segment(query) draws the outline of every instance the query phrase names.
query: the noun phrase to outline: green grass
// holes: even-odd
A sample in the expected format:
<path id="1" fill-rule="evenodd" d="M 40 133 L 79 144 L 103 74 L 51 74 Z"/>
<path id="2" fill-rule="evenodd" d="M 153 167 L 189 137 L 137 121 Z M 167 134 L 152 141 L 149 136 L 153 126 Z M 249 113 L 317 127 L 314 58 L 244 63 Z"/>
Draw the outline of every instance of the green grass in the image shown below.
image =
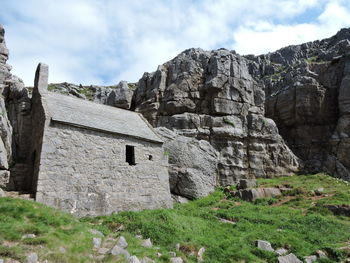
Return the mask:
<path id="1" fill-rule="evenodd" d="M 206 248 L 204 255 L 205 262 L 215 263 L 230 262 L 276 262 L 276 257 L 273 253 L 265 252 L 254 247 L 255 240 L 262 239 L 271 242 L 274 248 L 286 247 L 300 258 L 313 253 L 320 248 L 327 251 L 331 258 L 326 262 L 338 262 L 346 256 L 340 249 L 350 238 L 350 225 L 349 218 L 334 215 L 322 206 L 329 204 L 350 204 L 350 186 L 346 183 L 322 174 L 266 179 L 258 179 L 258 184 L 265 187 L 274 186 L 287 186 L 292 188 L 292 196 L 264 199 L 249 203 L 229 196 L 222 187 L 209 196 L 186 204 L 177 205 L 172 209 L 149 210 L 138 212 L 124 212 L 107 216 L 77 219 L 67 214 L 34 202 L 0 197 L 0 257 L 9 257 L 21 260 L 28 251 L 37 251 L 40 259 L 47 259 L 51 262 L 91 262 L 87 254 L 91 253 L 92 235 L 87 231 L 92 228 L 99 230 L 109 237 L 115 238 L 122 234 L 129 243 L 128 252 L 141 258 L 146 256 L 160 262 L 169 262 L 169 251 L 175 251 L 176 242 L 181 244 L 180 251 L 176 253 L 188 262 L 196 262 L 195 253 L 202 247 Z M 135 237 L 141 234 L 145 238 L 151 238 L 154 244 L 152 248 L 141 247 L 141 240 Z M 109 255 L 101 262 L 124 262 Z M 35 233 L 38 237 L 21 240 L 22 234 Z M 325 188 L 322 196 L 315 195 L 314 191 L 321 187 Z M 222 223 L 217 218 L 223 218 L 235 222 L 235 224 Z M 66 248 L 67 252 L 63 254 L 58 251 L 60 246 Z M 8 246 L 8 243 L 17 243 L 16 246 Z M 161 253 L 162 257 L 157 257 L 156 253 Z"/>
<path id="2" fill-rule="evenodd" d="M 75 218 L 70 215 L 34 202 L 10 198 L 0 198 L 0 257 L 10 257 L 16 259 L 23 259 L 26 253 L 33 251 L 37 251 L 39 258 L 46 258 L 53 262 L 89 262 L 88 253 L 91 252 L 92 242 L 92 234 L 88 233 L 89 226 L 80 222 Z M 31 238 L 21 239 L 24 234 L 35 234 L 37 238 Z M 59 252 L 59 247 L 64 247 L 68 253 L 63 254 Z"/>

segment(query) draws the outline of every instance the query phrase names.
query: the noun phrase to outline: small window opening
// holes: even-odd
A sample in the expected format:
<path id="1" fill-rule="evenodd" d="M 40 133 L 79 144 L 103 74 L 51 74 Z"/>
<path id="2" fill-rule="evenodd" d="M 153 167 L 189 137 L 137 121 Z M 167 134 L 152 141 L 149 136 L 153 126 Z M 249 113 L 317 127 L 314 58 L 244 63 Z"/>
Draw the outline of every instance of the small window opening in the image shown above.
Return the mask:
<path id="1" fill-rule="evenodd" d="M 151 160 L 153 159 L 153 156 L 151 155 L 150 154 L 148 159 Z"/>
<path id="2" fill-rule="evenodd" d="M 128 165 L 136 165 L 135 160 L 135 148 L 134 146 L 126 145 L 126 162 L 130 164 Z"/>

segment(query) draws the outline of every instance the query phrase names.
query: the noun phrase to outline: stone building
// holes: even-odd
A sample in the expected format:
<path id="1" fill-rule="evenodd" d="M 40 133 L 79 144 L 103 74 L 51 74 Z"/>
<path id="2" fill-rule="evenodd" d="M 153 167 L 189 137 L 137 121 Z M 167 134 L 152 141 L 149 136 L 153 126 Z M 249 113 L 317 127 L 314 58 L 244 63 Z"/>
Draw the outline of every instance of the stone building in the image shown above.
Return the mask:
<path id="1" fill-rule="evenodd" d="M 32 155 L 33 167 L 32 190 L 35 194 L 35 199 L 40 202 L 69 212 L 78 216 L 107 214 L 117 211 L 151 209 L 172 207 L 172 202 L 169 187 L 169 181 L 167 167 L 167 156 L 163 153 L 162 141 L 143 117 L 138 113 L 62 95 L 48 91 L 48 66 L 39 63 L 36 74 L 32 100 Z"/>

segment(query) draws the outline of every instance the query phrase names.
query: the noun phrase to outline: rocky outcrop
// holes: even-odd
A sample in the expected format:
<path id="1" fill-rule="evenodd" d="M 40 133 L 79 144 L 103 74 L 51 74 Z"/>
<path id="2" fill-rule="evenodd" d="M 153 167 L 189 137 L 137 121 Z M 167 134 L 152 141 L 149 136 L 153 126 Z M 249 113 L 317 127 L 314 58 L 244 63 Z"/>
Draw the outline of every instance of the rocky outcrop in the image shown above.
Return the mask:
<path id="1" fill-rule="evenodd" d="M 27 183 L 25 173 L 17 173 L 20 167 L 24 167 L 27 172 L 30 167 L 30 156 L 29 152 L 31 124 L 30 107 L 30 100 L 28 96 L 28 90 L 24 86 L 22 80 L 11 74 L 11 66 L 6 63 L 9 53 L 4 40 L 4 28 L 0 25 L 0 106 L 1 115 L 0 118 L 0 170 L 0 177 L 2 177 L 2 187 L 6 187 L 12 189 L 25 190 Z M 3 183 L 7 180 L 7 184 Z M 5 181 L 4 177 L 8 178 Z"/>
<path id="2" fill-rule="evenodd" d="M 135 83 L 128 83 L 125 81 L 121 81 L 118 85 L 114 86 L 101 86 L 91 85 L 89 86 L 77 85 L 65 82 L 63 83 L 49 84 L 48 89 L 49 91 L 61 93 L 70 96 L 79 97 L 77 98 L 93 101 L 99 103 L 121 108 L 126 109 L 130 109 L 133 92 L 135 88 Z"/>
<path id="3" fill-rule="evenodd" d="M 325 172 L 348 181 L 350 180 L 350 69 L 350 29 L 343 29 L 331 38 L 295 46 L 290 46 L 269 54 L 256 57 L 248 55 L 250 71 L 256 80 L 261 82 L 265 88 L 266 96 L 265 106 L 266 110 L 266 116 L 272 118 L 277 123 L 280 133 L 294 153 L 304 162 L 304 172 Z"/>
<path id="4" fill-rule="evenodd" d="M 172 60 L 160 66 L 155 73 L 145 73 L 139 82 L 133 98 L 132 109 L 142 113 L 154 127 L 166 127 L 180 135 L 192 138 L 192 145 L 196 141 L 199 146 L 201 140 L 207 141 L 217 153 L 217 170 L 211 173 L 219 185 L 228 185 L 236 183 L 240 178 L 248 178 L 287 175 L 297 170 L 299 166 L 298 160 L 283 141 L 273 120 L 264 117 L 264 106 L 265 98 L 263 86 L 249 73 L 248 60 L 232 52 L 223 49 L 209 52 L 198 49 L 190 49 L 185 51 Z M 180 170 L 193 168 L 192 164 L 183 165 L 182 160 L 175 159 L 169 161 Z M 195 149 L 188 157 L 188 159 L 195 159 Z M 180 178 L 191 178 L 182 174 Z"/>
<path id="5" fill-rule="evenodd" d="M 217 176 L 218 153 L 208 141 L 191 138 L 179 135 L 175 132 L 162 127 L 156 129 L 157 133 L 163 137 L 164 141 L 164 147 L 165 155 L 168 156 L 169 164 L 169 178 L 172 193 L 191 199 L 203 197 L 214 191 L 216 184 Z"/>

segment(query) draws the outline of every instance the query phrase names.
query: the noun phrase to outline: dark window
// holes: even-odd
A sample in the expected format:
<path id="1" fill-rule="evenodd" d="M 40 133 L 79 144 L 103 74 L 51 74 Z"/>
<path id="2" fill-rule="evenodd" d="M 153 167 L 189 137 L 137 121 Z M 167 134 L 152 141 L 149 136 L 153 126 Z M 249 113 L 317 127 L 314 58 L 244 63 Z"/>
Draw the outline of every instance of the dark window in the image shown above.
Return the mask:
<path id="1" fill-rule="evenodd" d="M 126 145 L 126 162 L 130 163 L 128 164 L 131 165 L 136 165 L 135 160 L 135 148 L 134 146 Z"/>

